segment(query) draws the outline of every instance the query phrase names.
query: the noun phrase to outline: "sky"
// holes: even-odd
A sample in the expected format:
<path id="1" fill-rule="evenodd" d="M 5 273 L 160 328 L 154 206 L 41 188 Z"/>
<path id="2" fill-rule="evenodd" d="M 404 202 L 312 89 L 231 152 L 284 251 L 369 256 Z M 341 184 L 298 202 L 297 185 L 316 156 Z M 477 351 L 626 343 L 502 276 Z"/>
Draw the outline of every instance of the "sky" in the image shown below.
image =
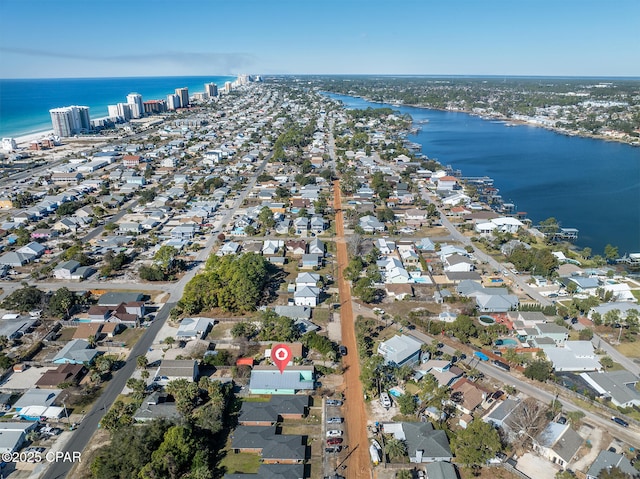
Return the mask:
<path id="1" fill-rule="evenodd" d="M 266 0 L 57 0 L 0 0 L 0 78 L 116 77 L 263 74 L 508 75 L 555 76 L 640 76 L 640 0 Z"/>

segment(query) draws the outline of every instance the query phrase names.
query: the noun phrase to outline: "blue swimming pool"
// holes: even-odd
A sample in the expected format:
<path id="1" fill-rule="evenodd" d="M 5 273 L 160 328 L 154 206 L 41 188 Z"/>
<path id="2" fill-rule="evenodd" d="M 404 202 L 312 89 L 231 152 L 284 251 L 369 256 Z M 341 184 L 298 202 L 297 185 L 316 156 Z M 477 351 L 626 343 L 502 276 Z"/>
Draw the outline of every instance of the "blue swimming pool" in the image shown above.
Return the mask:
<path id="1" fill-rule="evenodd" d="M 520 344 L 517 340 L 510 338 L 500 338 L 495 341 L 495 345 L 498 346 L 516 346 Z"/>

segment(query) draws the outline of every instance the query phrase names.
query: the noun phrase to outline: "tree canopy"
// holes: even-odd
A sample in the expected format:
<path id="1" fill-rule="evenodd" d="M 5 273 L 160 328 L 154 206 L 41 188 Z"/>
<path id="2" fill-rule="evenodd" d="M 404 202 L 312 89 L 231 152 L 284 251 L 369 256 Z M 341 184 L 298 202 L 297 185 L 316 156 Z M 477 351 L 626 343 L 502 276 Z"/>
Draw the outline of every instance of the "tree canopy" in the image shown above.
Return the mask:
<path id="1" fill-rule="evenodd" d="M 186 285 L 183 296 L 179 304 L 184 311 L 191 314 L 218 307 L 225 311 L 236 312 L 245 312 L 255 310 L 260 301 L 269 276 L 269 262 L 261 256 L 253 253 L 248 253 L 239 256 L 231 255 L 220 257 L 213 255 L 209 257 L 203 272 L 197 275 Z"/>
<path id="2" fill-rule="evenodd" d="M 476 468 L 480 467 L 489 459 L 495 457 L 496 453 L 501 450 L 501 442 L 497 431 L 491 424 L 481 421 L 473 421 L 468 427 L 457 432 L 452 441 L 454 452 L 458 461 L 468 466 Z"/>

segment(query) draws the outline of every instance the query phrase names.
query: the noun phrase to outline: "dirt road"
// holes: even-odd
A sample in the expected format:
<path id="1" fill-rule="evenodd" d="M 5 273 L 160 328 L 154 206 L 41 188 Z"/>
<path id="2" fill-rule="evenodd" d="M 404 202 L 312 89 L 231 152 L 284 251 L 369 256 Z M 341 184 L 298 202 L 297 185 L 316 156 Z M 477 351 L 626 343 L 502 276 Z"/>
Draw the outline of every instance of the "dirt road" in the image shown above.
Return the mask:
<path id="1" fill-rule="evenodd" d="M 342 344 L 348 349 L 348 355 L 343 358 L 343 363 L 345 370 L 343 383 L 345 398 L 343 409 L 348 437 L 350 454 L 345 463 L 346 470 L 339 472 L 348 479 L 367 479 L 372 477 L 372 467 L 369 454 L 369 445 L 366 426 L 367 420 L 362 386 L 359 379 L 360 371 L 355 335 L 354 320 L 349 283 L 345 280 L 343 272 L 348 263 L 348 259 L 346 243 L 344 236 L 344 219 L 341 207 L 341 196 L 339 180 L 335 180 L 334 185 L 334 203 L 335 213 L 337 258 L 338 262 L 338 281 L 340 300 L 340 314 L 342 338 Z"/>

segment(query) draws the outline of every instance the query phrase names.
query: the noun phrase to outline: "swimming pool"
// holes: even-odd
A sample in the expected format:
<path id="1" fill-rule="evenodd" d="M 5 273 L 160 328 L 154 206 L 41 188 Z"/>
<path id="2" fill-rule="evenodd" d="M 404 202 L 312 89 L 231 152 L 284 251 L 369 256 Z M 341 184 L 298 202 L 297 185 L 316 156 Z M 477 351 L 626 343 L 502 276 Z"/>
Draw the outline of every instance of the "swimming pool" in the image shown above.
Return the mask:
<path id="1" fill-rule="evenodd" d="M 500 338 L 495 341 L 495 345 L 498 346 L 517 346 L 520 344 L 517 340 L 510 338 Z"/>
<path id="2" fill-rule="evenodd" d="M 478 319 L 481 325 L 488 326 L 495 324 L 496 322 L 494 318 L 488 315 L 480 315 Z"/>

